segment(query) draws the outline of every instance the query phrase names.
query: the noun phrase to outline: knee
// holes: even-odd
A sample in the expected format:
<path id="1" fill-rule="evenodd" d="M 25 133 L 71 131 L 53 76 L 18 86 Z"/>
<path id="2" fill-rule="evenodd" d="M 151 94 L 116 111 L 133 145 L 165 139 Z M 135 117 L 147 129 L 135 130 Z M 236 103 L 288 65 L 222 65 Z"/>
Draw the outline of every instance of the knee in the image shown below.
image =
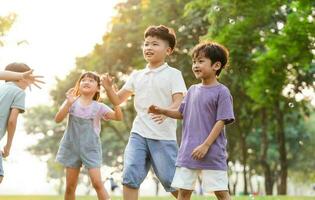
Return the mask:
<path id="1" fill-rule="evenodd" d="M 184 199 L 189 199 L 192 193 L 192 192 L 193 191 L 189 190 L 180 189 L 179 192 L 179 196 Z"/>
<path id="2" fill-rule="evenodd" d="M 226 191 L 216 191 L 215 194 L 218 199 L 219 200 L 230 200 L 230 196 L 228 192 Z"/>

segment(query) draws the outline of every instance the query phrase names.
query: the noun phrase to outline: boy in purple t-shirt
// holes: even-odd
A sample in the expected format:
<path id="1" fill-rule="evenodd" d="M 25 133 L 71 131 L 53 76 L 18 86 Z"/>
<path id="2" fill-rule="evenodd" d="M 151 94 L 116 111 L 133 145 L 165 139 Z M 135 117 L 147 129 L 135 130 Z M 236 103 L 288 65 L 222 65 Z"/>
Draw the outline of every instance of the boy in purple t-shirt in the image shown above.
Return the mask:
<path id="1" fill-rule="evenodd" d="M 216 196 L 219 200 L 229 200 L 230 196 L 228 191 L 227 160 L 226 146 L 227 142 L 224 126 L 234 121 L 232 97 L 227 87 L 218 82 L 217 78 L 227 63 L 228 59 L 228 52 L 225 47 L 219 44 L 210 42 L 200 44 L 193 48 L 192 55 L 193 63 L 192 70 L 197 79 L 201 79 L 201 83 L 191 86 L 180 107 L 179 110 L 164 109 L 153 105 L 149 107 L 149 113 L 158 114 L 163 114 L 169 117 L 179 119 L 183 119 L 183 127 L 182 142 L 179 151 L 176 164 L 176 170 L 172 184 L 172 186 L 179 189 L 178 199 L 183 200 L 190 199 L 193 190 L 199 173 L 202 177 L 202 186 L 205 192 L 214 192 Z"/>

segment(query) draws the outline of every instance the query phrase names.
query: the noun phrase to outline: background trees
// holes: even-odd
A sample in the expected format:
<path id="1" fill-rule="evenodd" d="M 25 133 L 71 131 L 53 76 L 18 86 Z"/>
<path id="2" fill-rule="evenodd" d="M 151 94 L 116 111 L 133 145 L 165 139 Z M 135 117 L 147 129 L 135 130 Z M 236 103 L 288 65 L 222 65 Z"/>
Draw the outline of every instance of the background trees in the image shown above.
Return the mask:
<path id="1" fill-rule="evenodd" d="M 233 166 L 238 162 L 242 163 L 243 169 L 244 194 L 251 192 L 251 176 L 258 174 L 265 177 L 265 190 L 268 195 L 273 193 L 273 184 L 277 184 L 277 193 L 284 195 L 287 191 L 287 183 L 288 175 L 297 181 L 303 179 L 305 171 L 309 181 L 315 181 L 312 147 L 314 136 L 314 108 L 309 104 L 312 99 L 310 90 L 314 92 L 315 52 L 315 25 L 314 21 L 315 13 L 314 2 L 307 0 L 277 1 L 242 0 L 231 1 L 201 0 L 151 1 L 129 0 L 116 6 L 117 14 L 111 21 L 111 28 L 104 35 L 102 44 L 96 45 L 93 51 L 87 55 L 77 59 L 77 65 L 75 70 L 71 71 L 65 79 L 58 79 L 56 87 L 50 92 L 53 99 L 53 107 L 33 107 L 26 115 L 26 129 L 29 134 L 42 135 L 39 143 L 29 149 L 35 154 L 48 157 L 49 178 L 59 178 L 63 176 L 52 160 L 54 159 L 57 144 L 62 135 L 64 125 L 55 125 L 52 120 L 56 110 L 64 99 L 64 94 L 75 82 L 82 70 L 91 70 L 101 73 L 108 72 L 117 77 L 117 83 L 120 87 L 124 82 L 131 71 L 145 67 L 145 62 L 142 57 L 141 47 L 145 28 L 150 25 L 164 24 L 175 29 L 178 43 L 174 53 L 168 60 L 169 64 L 181 70 L 184 76 L 187 86 L 197 82 L 191 72 L 190 49 L 201 40 L 214 40 L 227 46 L 230 51 L 230 67 L 221 75 L 220 80 L 229 87 L 234 98 L 234 107 L 237 121 L 228 127 L 229 153 L 229 165 Z M 121 168 L 123 160 L 122 155 L 135 114 L 131 100 L 123 106 L 125 117 L 124 123 L 107 122 L 103 123 L 102 135 L 104 164 Z"/>

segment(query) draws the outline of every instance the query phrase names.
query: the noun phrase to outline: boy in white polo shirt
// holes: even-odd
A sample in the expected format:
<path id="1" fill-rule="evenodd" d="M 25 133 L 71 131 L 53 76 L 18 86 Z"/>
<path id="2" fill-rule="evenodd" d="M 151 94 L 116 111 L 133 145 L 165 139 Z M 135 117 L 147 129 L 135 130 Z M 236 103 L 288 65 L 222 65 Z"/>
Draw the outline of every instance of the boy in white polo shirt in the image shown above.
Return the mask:
<path id="1" fill-rule="evenodd" d="M 170 192 L 176 197 L 177 192 L 171 185 L 175 170 L 175 165 L 178 149 L 176 141 L 176 120 L 159 115 L 153 117 L 147 113 L 148 107 L 153 104 L 174 109 L 178 108 L 183 98 L 183 95 L 186 91 L 186 86 L 180 71 L 171 67 L 165 62 L 165 58 L 171 54 L 176 44 L 176 37 L 174 31 L 167 27 L 162 25 L 158 26 L 152 26 L 148 27 L 144 34 L 143 57 L 147 61 L 147 65 L 144 69 L 135 72 L 131 74 L 129 79 L 122 88 L 116 94 L 112 88 L 112 79 L 108 74 L 102 77 L 101 81 L 111 102 L 116 106 L 127 100 L 134 93 L 134 104 L 137 115 L 134 120 L 129 140 L 125 150 L 124 160 L 123 181 L 123 192 L 124 200 L 134 200 L 138 199 L 138 190 L 141 184 L 147 175 L 150 166 L 152 166 L 156 175 L 166 190 Z"/>

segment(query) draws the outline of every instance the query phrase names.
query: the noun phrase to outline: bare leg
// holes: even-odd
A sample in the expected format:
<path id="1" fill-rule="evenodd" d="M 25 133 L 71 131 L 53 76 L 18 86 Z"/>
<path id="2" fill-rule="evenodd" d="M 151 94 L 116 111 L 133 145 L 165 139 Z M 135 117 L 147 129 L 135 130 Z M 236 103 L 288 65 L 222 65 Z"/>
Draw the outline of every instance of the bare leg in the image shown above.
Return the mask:
<path id="1" fill-rule="evenodd" d="M 179 189 L 178 196 L 177 200 L 190 200 L 192 192 L 194 191 L 191 190 Z"/>
<path id="2" fill-rule="evenodd" d="M 175 191 L 170 193 L 177 199 L 178 195 L 178 191 Z"/>
<path id="3" fill-rule="evenodd" d="M 80 168 L 66 168 L 66 189 L 64 199 L 67 200 L 75 200 L 75 191 L 77 186 L 78 178 L 80 170 Z"/>
<path id="4" fill-rule="evenodd" d="M 218 200 L 230 200 L 230 196 L 228 191 L 216 191 L 214 192 Z"/>
<path id="5" fill-rule="evenodd" d="M 2 181 L 3 180 L 3 176 L 0 176 L 0 185 Z"/>
<path id="6" fill-rule="evenodd" d="M 127 186 L 124 185 L 123 188 L 123 199 L 126 200 L 138 200 L 138 195 L 139 189 L 131 188 Z"/>
<path id="7" fill-rule="evenodd" d="M 93 186 L 97 194 L 99 200 L 110 200 L 110 197 L 107 191 L 106 191 L 101 179 L 101 173 L 99 168 L 92 168 L 88 170 L 89 175 Z"/>

